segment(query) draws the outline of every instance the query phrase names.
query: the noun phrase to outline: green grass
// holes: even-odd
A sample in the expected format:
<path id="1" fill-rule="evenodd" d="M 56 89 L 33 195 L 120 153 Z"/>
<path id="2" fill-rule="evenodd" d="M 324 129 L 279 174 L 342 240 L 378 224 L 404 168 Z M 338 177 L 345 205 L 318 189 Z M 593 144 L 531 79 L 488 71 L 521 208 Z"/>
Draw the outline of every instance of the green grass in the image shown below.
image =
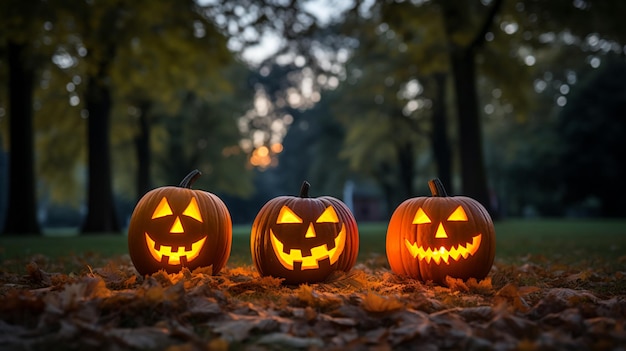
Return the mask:
<path id="1" fill-rule="evenodd" d="M 509 220 L 496 222 L 496 259 L 512 262 L 518 261 L 529 256 L 537 256 L 568 264 L 585 260 L 603 260 L 624 265 L 626 253 L 626 219 L 618 220 L 541 220 Z M 53 259 L 63 259 L 72 256 L 80 257 L 84 261 L 88 261 L 90 257 L 102 257 L 109 258 L 127 254 L 127 239 L 125 235 L 113 234 L 79 236 L 70 230 L 57 230 L 44 236 L 0 237 L 0 261 L 23 261 L 40 254 Z M 377 254 L 385 254 L 386 223 L 365 223 L 359 225 L 360 241 L 359 261 L 363 261 Z M 251 263 L 249 243 L 250 225 L 238 225 L 233 228 L 233 243 L 229 265 L 245 265 Z"/>

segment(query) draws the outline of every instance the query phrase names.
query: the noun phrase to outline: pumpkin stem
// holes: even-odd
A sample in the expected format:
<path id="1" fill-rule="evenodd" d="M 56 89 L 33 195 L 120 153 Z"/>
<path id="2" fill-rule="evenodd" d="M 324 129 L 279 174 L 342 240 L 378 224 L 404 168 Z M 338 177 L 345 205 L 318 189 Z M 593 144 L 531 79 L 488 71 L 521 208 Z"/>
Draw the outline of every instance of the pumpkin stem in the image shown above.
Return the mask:
<path id="1" fill-rule="evenodd" d="M 437 178 L 431 179 L 428 183 L 431 193 L 433 197 L 446 197 L 448 196 L 442 182 Z"/>
<path id="2" fill-rule="evenodd" d="M 195 181 L 202 173 L 197 169 L 196 169 L 192 171 L 180 182 L 179 187 L 191 189 L 191 186 Z"/>
<path id="3" fill-rule="evenodd" d="M 309 197 L 309 193 L 310 183 L 309 183 L 306 181 L 304 181 L 301 187 L 299 197 L 303 198 L 307 198 Z"/>

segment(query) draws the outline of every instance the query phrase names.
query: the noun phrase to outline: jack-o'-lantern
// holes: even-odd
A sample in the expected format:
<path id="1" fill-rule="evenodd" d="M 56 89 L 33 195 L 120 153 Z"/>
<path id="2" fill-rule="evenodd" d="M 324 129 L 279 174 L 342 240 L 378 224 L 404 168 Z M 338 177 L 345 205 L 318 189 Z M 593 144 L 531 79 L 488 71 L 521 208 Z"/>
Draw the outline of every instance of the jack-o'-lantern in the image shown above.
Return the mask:
<path id="1" fill-rule="evenodd" d="M 137 271 L 142 275 L 151 274 L 162 269 L 170 273 L 178 272 L 183 266 L 192 269 L 211 266 L 213 274 L 218 273 L 224 266 L 230 254 L 232 239 L 232 222 L 227 208 L 220 198 L 208 192 L 191 189 L 191 185 L 200 174 L 199 170 L 194 170 L 185 177 L 178 186 L 167 186 L 154 189 L 144 195 L 137 204 L 131 217 L 128 232 L 128 241 L 130 257 Z"/>
<path id="2" fill-rule="evenodd" d="M 428 183 L 433 197 L 417 197 L 406 200 L 396 208 L 389 223 L 386 238 L 386 253 L 392 271 L 398 274 L 412 277 L 424 281 L 432 281 L 444 284 L 446 276 L 466 280 L 470 278 L 483 279 L 491 269 L 495 254 L 495 231 L 492 220 L 485 208 L 478 202 L 468 197 L 460 196 L 448 196 L 440 180 L 434 179 Z"/>
<path id="3" fill-rule="evenodd" d="M 308 197 L 309 183 L 304 181 L 299 197 L 289 196 L 282 196 L 269 200 L 257 214 L 251 230 L 251 250 L 253 262 L 261 275 L 283 278 L 285 283 L 290 284 L 308 283 L 324 281 L 334 271 L 349 271 L 356 261 L 359 243 L 356 221 L 347 206 L 338 199 L 328 196 L 313 198 Z"/>

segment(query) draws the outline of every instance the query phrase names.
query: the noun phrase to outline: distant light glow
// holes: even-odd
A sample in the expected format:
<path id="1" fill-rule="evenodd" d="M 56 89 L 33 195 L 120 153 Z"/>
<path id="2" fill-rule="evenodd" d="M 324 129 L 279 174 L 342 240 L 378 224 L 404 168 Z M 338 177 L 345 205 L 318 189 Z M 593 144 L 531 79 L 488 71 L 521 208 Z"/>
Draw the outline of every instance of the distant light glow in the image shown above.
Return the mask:
<path id="1" fill-rule="evenodd" d="M 271 145 L 271 151 L 276 154 L 281 153 L 283 150 L 283 145 L 280 143 L 273 143 L 275 144 Z"/>
<path id="2" fill-rule="evenodd" d="M 557 105 L 561 107 L 565 106 L 567 103 L 567 98 L 564 96 L 559 96 L 556 101 Z"/>
<path id="3" fill-rule="evenodd" d="M 487 104 L 484 106 L 484 110 L 486 114 L 491 114 L 495 112 L 495 107 L 491 104 Z"/>
<path id="4" fill-rule="evenodd" d="M 534 81 L 534 88 L 537 93 L 542 93 L 547 87 L 547 83 L 543 80 L 539 80 L 539 79 Z"/>
<path id="5" fill-rule="evenodd" d="M 194 21 L 194 36 L 197 38 L 203 38 L 206 34 L 206 30 L 203 25 L 202 22 L 198 21 Z"/>
<path id="6" fill-rule="evenodd" d="M 306 60 L 302 55 L 298 55 L 294 60 L 294 65 L 295 63 L 296 67 L 302 67 L 306 64 Z"/>
<path id="7" fill-rule="evenodd" d="M 502 22 L 501 27 L 502 30 L 507 34 L 511 35 L 517 32 L 519 28 L 519 26 L 517 23 L 513 22 Z"/>
<path id="8" fill-rule="evenodd" d="M 53 63 L 57 65 L 59 68 L 63 69 L 67 69 L 71 67 L 75 64 L 75 62 L 72 56 L 66 52 L 62 51 L 55 54 L 52 58 Z"/>
<path id="9" fill-rule="evenodd" d="M 423 92 L 423 88 L 417 79 L 412 79 L 405 84 L 404 87 L 401 91 L 401 96 L 406 99 L 413 99 Z"/>
<path id="10" fill-rule="evenodd" d="M 262 146 L 258 148 L 257 151 L 258 156 L 263 157 L 265 157 L 269 155 L 269 150 L 266 146 Z"/>
<path id="11" fill-rule="evenodd" d="M 600 58 L 596 57 L 594 57 L 590 59 L 589 62 L 592 68 L 597 68 L 599 67 L 601 62 Z"/>
<path id="12" fill-rule="evenodd" d="M 254 103 L 255 109 L 258 115 L 260 116 L 264 116 L 268 115 L 270 108 L 270 103 L 269 101 L 263 92 L 257 91 L 257 95 L 255 98 Z"/>
<path id="13" fill-rule="evenodd" d="M 419 104 L 417 100 L 410 100 L 406 105 L 403 110 L 403 114 L 406 115 L 408 115 L 415 111 L 419 108 Z"/>
<path id="14" fill-rule="evenodd" d="M 74 95 L 70 97 L 69 101 L 70 105 L 74 107 L 75 106 L 79 105 L 80 101 L 80 98 L 78 96 Z"/>
<path id="15" fill-rule="evenodd" d="M 572 85 L 576 83 L 577 81 L 577 76 L 575 71 L 568 71 L 567 74 L 567 81 L 569 85 Z"/>
<path id="16" fill-rule="evenodd" d="M 530 55 L 529 55 L 524 58 L 524 63 L 528 66 L 533 66 L 536 62 L 536 58 L 534 56 Z"/>
<path id="17" fill-rule="evenodd" d="M 339 79 L 335 76 L 331 76 L 328 80 L 328 87 L 332 89 L 338 87 L 339 83 Z"/>
<path id="18" fill-rule="evenodd" d="M 252 64 L 259 64 L 266 59 L 279 51 L 284 44 L 284 40 L 277 33 L 271 32 L 265 32 L 260 38 L 258 45 L 247 47 L 242 53 L 242 55 L 246 61 Z M 230 46 L 236 46 L 234 42 L 229 41 Z"/>

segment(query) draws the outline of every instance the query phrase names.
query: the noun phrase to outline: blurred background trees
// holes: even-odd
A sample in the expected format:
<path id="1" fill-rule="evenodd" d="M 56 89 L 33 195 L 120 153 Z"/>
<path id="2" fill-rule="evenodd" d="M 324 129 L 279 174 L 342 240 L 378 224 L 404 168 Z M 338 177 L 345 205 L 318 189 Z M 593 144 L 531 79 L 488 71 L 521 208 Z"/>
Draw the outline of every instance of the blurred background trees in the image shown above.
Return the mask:
<path id="1" fill-rule="evenodd" d="M 81 1 L 71 4 L 57 0 L 9 1 L 0 6 L 0 130 L 3 151 L 0 155 L 0 221 L 6 233 L 40 233 L 41 226 L 60 225 L 78 227 L 85 233 L 120 231 L 138 198 L 153 187 L 177 184 L 190 169 L 199 168 L 203 173 L 196 186 L 223 196 L 237 222 L 249 223 L 260 206 L 272 196 L 295 193 L 304 178 L 313 184 L 312 195 L 330 194 L 350 203 L 359 220 L 386 220 L 395 206 L 408 197 L 427 194 L 427 179 L 441 177 L 450 193 L 470 195 L 485 204 L 494 216 L 573 215 L 625 216 L 626 209 L 617 199 L 626 192 L 622 182 L 626 161 L 623 151 L 624 64 L 626 26 L 617 18 L 626 8 L 620 1 L 593 1 L 479 0 L 460 3 L 446 0 L 416 1 L 336 1 L 320 0 L 268 1 Z"/>

